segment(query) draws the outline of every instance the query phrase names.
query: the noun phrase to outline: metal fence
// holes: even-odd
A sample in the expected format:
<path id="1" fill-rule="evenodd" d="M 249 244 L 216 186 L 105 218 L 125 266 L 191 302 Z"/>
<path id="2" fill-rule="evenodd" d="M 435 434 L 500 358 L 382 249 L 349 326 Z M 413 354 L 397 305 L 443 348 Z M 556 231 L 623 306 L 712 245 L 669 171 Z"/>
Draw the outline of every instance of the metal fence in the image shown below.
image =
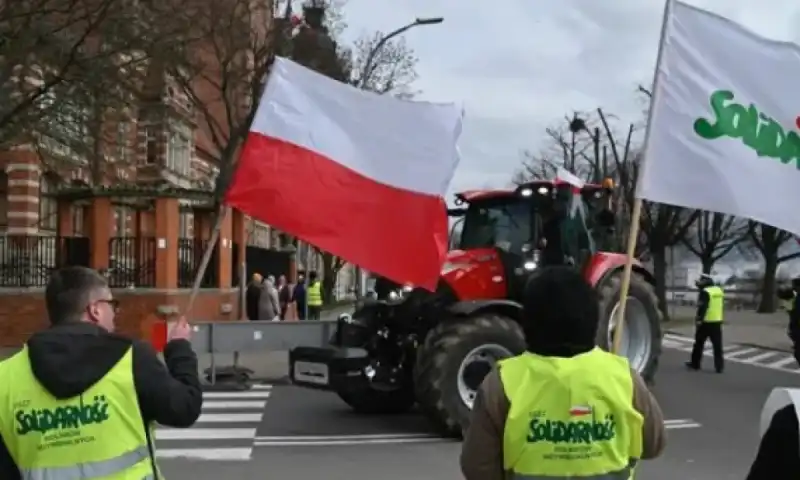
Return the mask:
<path id="1" fill-rule="evenodd" d="M 156 237 L 112 237 L 109 241 L 109 267 L 107 273 L 109 284 L 112 288 L 155 287 L 156 251 Z"/>
<path id="2" fill-rule="evenodd" d="M 203 256 L 208 245 L 208 240 L 192 238 L 178 238 L 178 288 L 191 288 L 195 280 L 196 273 L 201 263 Z M 218 285 L 218 267 L 217 269 L 219 242 L 213 250 L 211 259 L 200 284 L 201 288 L 216 288 Z"/>
<path id="3" fill-rule="evenodd" d="M 84 237 L 30 236 L 17 236 L 10 235 L 0 237 L 0 287 L 45 287 L 52 272 L 59 268 L 72 265 L 89 266 L 89 259 L 91 249 L 89 239 Z"/>

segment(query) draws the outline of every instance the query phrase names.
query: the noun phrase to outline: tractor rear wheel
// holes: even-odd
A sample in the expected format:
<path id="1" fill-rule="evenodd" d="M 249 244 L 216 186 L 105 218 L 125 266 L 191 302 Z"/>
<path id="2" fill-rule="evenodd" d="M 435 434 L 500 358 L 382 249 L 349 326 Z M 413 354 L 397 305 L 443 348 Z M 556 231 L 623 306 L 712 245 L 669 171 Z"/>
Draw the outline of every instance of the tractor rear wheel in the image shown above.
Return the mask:
<path id="1" fill-rule="evenodd" d="M 467 428 L 471 409 L 479 387 L 485 376 L 491 371 L 498 360 L 520 354 L 525 350 L 524 334 L 519 324 L 512 319 L 495 313 L 488 312 L 465 318 L 449 319 L 439 324 L 429 332 L 422 348 L 418 353 L 414 375 L 414 386 L 420 408 L 444 435 L 458 437 Z"/>
<path id="2" fill-rule="evenodd" d="M 632 368 L 639 373 L 646 382 L 652 384 L 656 373 L 661 352 L 662 328 L 662 317 L 654 287 L 639 273 L 633 272 L 629 289 L 625 316 L 620 345 L 620 354 L 628 358 Z M 597 344 L 608 351 L 613 347 L 613 338 L 616 330 L 615 317 L 620 304 L 620 294 L 623 273 L 619 271 L 612 274 L 601 282 L 597 289 L 600 300 L 600 314 Z"/>

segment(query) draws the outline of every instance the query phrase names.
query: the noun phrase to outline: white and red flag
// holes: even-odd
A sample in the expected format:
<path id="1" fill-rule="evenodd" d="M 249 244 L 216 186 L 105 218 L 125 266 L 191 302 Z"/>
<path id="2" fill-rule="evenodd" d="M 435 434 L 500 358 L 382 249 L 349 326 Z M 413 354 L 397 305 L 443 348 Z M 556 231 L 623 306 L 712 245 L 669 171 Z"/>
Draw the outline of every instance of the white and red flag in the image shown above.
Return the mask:
<path id="1" fill-rule="evenodd" d="M 444 197 L 459 161 L 457 143 L 462 129 L 462 110 L 457 105 L 407 101 L 363 91 L 324 76 L 286 59 L 277 58 L 225 198 L 227 204 L 255 218 L 393 281 L 434 289 L 446 254 L 448 238 L 448 221 Z"/>

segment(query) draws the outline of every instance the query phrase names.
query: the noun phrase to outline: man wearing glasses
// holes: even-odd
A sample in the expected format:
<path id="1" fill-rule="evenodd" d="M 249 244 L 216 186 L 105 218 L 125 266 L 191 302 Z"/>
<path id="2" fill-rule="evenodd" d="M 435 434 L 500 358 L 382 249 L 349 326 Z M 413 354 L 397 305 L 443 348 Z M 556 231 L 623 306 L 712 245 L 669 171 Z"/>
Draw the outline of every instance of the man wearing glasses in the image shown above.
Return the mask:
<path id="1" fill-rule="evenodd" d="M 171 332 L 164 352 L 165 366 L 148 344 L 115 334 L 115 316 L 119 306 L 103 277 L 94 270 L 82 267 L 69 267 L 54 273 L 47 286 L 44 299 L 51 327 L 33 335 L 20 353 L 0 363 L 0 478 L 6 480 L 48 478 L 120 478 L 153 479 L 161 478 L 156 465 L 152 429 L 155 423 L 175 427 L 189 427 L 198 419 L 202 407 L 202 394 L 198 374 L 197 360 L 189 341 L 191 329 L 183 320 Z"/>

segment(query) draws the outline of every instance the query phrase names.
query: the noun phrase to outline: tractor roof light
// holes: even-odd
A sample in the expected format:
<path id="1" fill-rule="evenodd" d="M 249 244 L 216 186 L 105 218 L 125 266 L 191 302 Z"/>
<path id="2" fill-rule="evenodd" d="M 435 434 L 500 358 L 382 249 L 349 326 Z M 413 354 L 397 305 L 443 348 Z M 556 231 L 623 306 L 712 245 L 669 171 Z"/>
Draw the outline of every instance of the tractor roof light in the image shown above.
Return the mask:
<path id="1" fill-rule="evenodd" d="M 533 195 L 533 190 L 530 188 L 524 188 L 520 190 L 519 193 L 522 197 L 529 197 Z"/>
<path id="2" fill-rule="evenodd" d="M 615 183 L 613 179 L 608 177 L 602 180 L 602 187 L 606 189 L 614 189 L 615 187 Z"/>

